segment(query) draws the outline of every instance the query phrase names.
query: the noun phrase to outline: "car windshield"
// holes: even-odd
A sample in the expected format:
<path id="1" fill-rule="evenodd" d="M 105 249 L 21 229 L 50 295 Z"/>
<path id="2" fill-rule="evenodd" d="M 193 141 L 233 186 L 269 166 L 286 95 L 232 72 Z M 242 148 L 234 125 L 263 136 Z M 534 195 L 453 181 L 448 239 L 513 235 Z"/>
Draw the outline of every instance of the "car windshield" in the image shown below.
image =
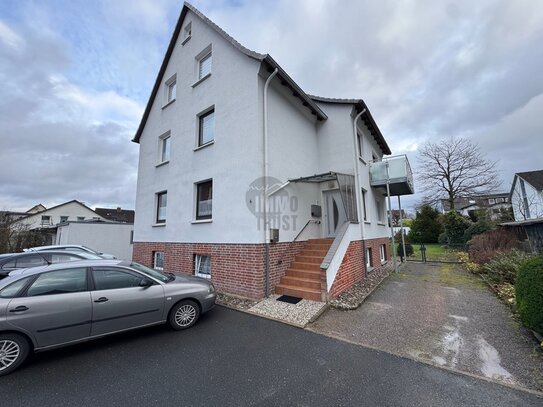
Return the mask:
<path id="1" fill-rule="evenodd" d="M 171 281 L 176 278 L 170 274 L 166 274 L 156 270 L 149 268 L 138 263 L 133 262 L 129 265 L 136 270 L 165 283 Z"/>

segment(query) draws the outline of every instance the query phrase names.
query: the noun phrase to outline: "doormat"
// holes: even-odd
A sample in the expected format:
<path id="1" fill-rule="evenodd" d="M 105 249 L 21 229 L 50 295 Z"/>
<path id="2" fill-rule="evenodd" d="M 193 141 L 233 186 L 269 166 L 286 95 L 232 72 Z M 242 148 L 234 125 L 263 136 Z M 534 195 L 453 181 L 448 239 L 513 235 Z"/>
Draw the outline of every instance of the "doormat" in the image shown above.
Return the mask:
<path id="1" fill-rule="evenodd" d="M 295 297 L 287 295 L 283 295 L 279 297 L 278 296 L 277 301 L 279 301 L 284 302 L 292 304 L 296 304 L 300 302 L 303 299 L 301 298 Z"/>

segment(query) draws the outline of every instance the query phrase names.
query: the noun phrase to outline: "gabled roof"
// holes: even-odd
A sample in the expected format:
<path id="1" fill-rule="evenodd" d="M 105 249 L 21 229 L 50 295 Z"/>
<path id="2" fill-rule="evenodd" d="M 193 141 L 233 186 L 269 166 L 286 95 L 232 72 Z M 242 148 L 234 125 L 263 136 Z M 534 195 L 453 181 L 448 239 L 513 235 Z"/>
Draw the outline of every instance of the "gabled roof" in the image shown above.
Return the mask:
<path id="1" fill-rule="evenodd" d="M 538 191 L 543 191 L 543 170 L 539 170 L 537 171 L 533 171 L 517 173 L 514 175 L 518 176 L 531 185 Z"/>
<path id="2" fill-rule="evenodd" d="M 309 109 L 312 114 L 316 116 L 318 120 L 326 120 L 327 116 L 318 106 L 294 81 L 279 65 L 269 54 L 263 54 L 250 50 L 242 45 L 197 9 L 189 3 L 185 2 L 175 28 L 150 96 L 147 104 L 140 124 L 132 141 L 138 143 L 149 115 L 154 100 L 159 90 L 166 69 L 170 58 L 180 33 L 185 16 L 189 10 L 200 18 L 239 51 L 249 57 L 266 64 L 268 72 L 273 72 L 277 67 L 278 71 L 277 76 L 283 85 L 289 87 L 292 91 L 294 96 L 300 98 L 303 105 Z"/>
<path id="3" fill-rule="evenodd" d="M 354 105 L 357 111 L 360 112 L 366 109 L 365 113 L 360 117 L 373 136 L 384 154 L 390 155 L 392 153 L 385 139 L 365 103 L 362 99 L 351 99 L 329 98 L 312 95 L 309 95 L 311 99 L 318 102 L 327 103 L 343 104 Z"/>
<path id="4" fill-rule="evenodd" d="M 27 213 L 25 217 L 23 218 L 28 218 L 37 215 L 41 214 L 42 215 L 54 209 L 70 204 L 75 203 L 80 205 L 81 206 L 94 213 L 98 216 L 101 217 L 100 215 L 80 201 L 73 199 L 75 200 L 68 201 L 46 209 L 43 211 L 35 213 Z"/>

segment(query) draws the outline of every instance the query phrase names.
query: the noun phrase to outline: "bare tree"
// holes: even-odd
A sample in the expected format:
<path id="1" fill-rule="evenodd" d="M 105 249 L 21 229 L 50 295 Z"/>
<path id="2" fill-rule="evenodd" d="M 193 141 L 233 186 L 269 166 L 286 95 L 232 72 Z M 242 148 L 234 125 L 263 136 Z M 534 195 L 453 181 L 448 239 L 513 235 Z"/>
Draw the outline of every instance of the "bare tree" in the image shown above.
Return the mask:
<path id="1" fill-rule="evenodd" d="M 18 222 L 16 217 L 10 216 L 9 212 L 0 213 L 0 253 L 20 252 L 24 248 L 43 245 L 46 240 L 44 235 L 36 231 L 31 230 L 29 226 L 22 222 Z"/>
<path id="2" fill-rule="evenodd" d="M 453 138 L 433 143 L 429 142 L 419 150 L 419 158 L 418 179 L 426 195 L 436 202 L 445 195 L 450 205 L 450 210 L 455 209 L 455 199 L 491 192 L 500 186 L 496 170 L 496 163 L 486 159 L 479 146 L 464 138 Z"/>

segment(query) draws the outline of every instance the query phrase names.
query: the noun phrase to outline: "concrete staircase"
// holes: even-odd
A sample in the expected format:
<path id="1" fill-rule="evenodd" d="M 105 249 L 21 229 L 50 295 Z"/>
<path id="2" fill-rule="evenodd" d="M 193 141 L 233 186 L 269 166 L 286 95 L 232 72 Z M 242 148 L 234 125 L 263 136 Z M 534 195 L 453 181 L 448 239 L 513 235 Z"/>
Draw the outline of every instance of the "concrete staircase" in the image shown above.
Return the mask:
<path id="1" fill-rule="evenodd" d="M 275 288 L 275 294 L 288 295 L 316 301 L 322 301 L 321 271 L 320 266 L 334 239 L 310 239 L 304 247 L 302 251 L 297 255 L 287 271 Z"/>

